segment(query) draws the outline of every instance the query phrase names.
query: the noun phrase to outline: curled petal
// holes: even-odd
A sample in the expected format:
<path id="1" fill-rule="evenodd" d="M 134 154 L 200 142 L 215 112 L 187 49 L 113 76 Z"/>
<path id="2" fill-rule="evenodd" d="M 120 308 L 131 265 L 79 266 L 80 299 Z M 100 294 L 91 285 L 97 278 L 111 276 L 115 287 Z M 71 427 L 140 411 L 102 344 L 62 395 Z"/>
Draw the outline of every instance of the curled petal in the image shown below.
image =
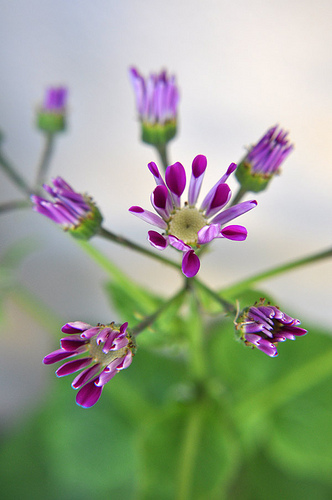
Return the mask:
<path id="1" fill-rule="evenodd" d="M 138 206 L 132 206 L 129 210 L 130 212 L 143 220 L 148 223 L 158 227 L 162 229 L 167 229 L 167 224 L 162 218 L 155 214 Z"/>
<path id="2" fill-rule="evenodd" d="M 275 345 L 271 342 L 267 340 L 262 338 L 258 335 L 252 334 L 246 334 L 245 337 L 246 340 L 254 345 L 263 352 L 270 356 L 270 357 L 274 357 L 278 355 L 277 349 Z"/>
<path id="3" fill-rule="evenodd" d="M 217 187 L 211 200 L 206 209 L 205 215 L 207 218 L 211 217 L 221 210 L 228 202 L 231 196 L 231 191 L 228 185 L 224 183 L 220 183 Z"/>
<path id="4" fill-rule="evenodd" d="M 200 261 L 197 255 L 195 254 L 194 250 L 190 250 L 185 253 L 184 254 L 182 262 L 182 271 L 185 276 L 189 278 L 193 277 L 198 273 L 200 266 Z"/>
<path id="5" fill-rule="evenodd" d="M 188 201 L 190 206 L 195 206 L 201 187 L 204 175 L 207 165 L 207 158 L 203 155 L 197 155 L 194 159 L 192 163 L 192 173 L 189 186 L 188 197 Z"/>
<path id="6" fill-rule="evenodd" d="M 174 164 L 167 167 L 165 174 L 166 183 L 172 194 L 173 200 L 176 207 L 180 207 L 180 198 L 185 188 L 186 182 L 186 176 L 185 171 L 183 165 L 179 162 L 174 163 Z"/>
<path id="7" fill-rule="evenodd" d="M 66 337 L 61 339 L 60 341 L 61 347 L 64 351 L 77 352 L 77 348 L 78 349 L 86 345 L 86 340 L 81 338 L 81 336 L 77 335 L 70 337 Z"/>
<path id="8" fill-rule="evenodd" d="M 97 386 L 95 383 L 97 378 L 84 385 L 78 392 L 76 398 L 76 403 L 84 408 L 88 408 L 94 405 L 99 399 L 101 395 L 103 387 Z"/>
<path id="9" fill-rule="evenodd" d="M 152 246 L 153 246 L 159 250 L 164 250 L 168 245 L 168 240 L 158 233 L 159 232 L 153 231 L 148 231 L 148 240 Z"/>
<path id="10" fill-rule="evenodd" d="M 148 165 L 148 167 L 150 171 L 154 177 L 157 185 L 165 185 L 164 181 L 155 162 L 150 162 Z"/>
<path id="11" fill-rule="evenodd" d="M 73 380 L 72 385 L 73 388 L 76 389 L 82 386 L 91 379 L 97 374 L 100 368 L 100 364 L 96 364 L 92 366 L 91 367 L 84 370 Z"/>
<path id="12" fill-rule="evenodd" d="M 221 230 L 221 235 L 226 238 L 231 240 L 240 241 L 244 241 L 247 237 L 247 231 L 245 227 L 237 225 L 232 225 L 226 227 Z"/>
<path id="13" fill-rule="evenodd" d="M 71 374 L 83 368 L 85 368 L 91 363 L 92 359 L 93 358 L 89 357 L 87 358 L 82 358 L 77 360 L 71 361 L 68 362 L 64 364 L 56 370 L 56 375 L 60 377 L 65 376 L 69 374 Z"/>
<path id="14" fill-rule="evenodd" d="M 205 226 L 198 231 L 198 244 L 205 244 L 220 236 L 220 224 L 211 224 Z"/>
<path id="15" fill-rule="evenodd" d="M 71 334 L 75 334 L 83 332 L 88 329 L 92 326 L 88 324 L 80 321 L 76 321 L 74 322 L 70 322 L 65 324 L 61 329 L 63 333 Z"/>
<path id="16" fill-rule="evenodd" d="M 77 351 L 73 352 L 64 351 L 63 349 L 59 349 L 55 351 L 54 351 L 46 356 L 44 357 L 43 362 L 45 364 L 52 364 L 77 355 Z"/>
<path id="17" fill-rule="evenodd" d="M 173 207 L 170 195 L 168 190 L 166 186 L 159 185 L 153 190 L 151 197 L 151 202 L 153 206 L 157 212 L 164 220 L 168 220 L 170 215 L 170 211 L 171 211 Z"/>
<path id="18" fill-rule="evenodd" d="M 169 244 L 173 246 L 175 248 L 179 250 L 184 252 L 190 250 L 191 248 L 191 247 L 178 238 L 172 235 L 170 235 L 169 238 Z"/>

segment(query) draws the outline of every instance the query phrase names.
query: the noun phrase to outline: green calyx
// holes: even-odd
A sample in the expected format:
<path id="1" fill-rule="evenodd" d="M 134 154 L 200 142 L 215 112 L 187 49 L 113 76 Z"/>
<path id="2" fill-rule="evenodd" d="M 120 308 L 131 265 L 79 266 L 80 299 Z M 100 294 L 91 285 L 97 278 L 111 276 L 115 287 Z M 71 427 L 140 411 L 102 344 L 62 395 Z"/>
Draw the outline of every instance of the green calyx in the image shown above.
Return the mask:
<path id="1" fill-rule="evenodd" d="M 91 208 L 89 213 L 85 217 L 80 220 L 79 224 L 68 229 L 68 232 L 74 237 L 78 239 L 87 241 L 97 234 L 101 226 L 103 218 L 99 210 L 95 204 L 90 200 L 86 201 Z"/>
<path id="2" fill-rule="evenodd" d="M 141 137 L 143 142 L 157 146 L 163 145 L 175 137 L 177 129 L 177 124 L 175 120 L 166 122 L 165 124 L 151 124 L 146 122 L 142 122 L 142 133 Z"/>
<path id="3" fill-rule="evenodd" d="M 263 191 L 267 186 L 273 175 L 262 174 L 258 173 L 253 173 L 251 167 L 250 163 L 249 163 L 244 160 L 239 163 L 237 168 L 235 172 L 236 177 L 239 182 L 244 190 L 248 191 L 257 192 Z"/>
<path id="4" fill-rule="evenodd" d="M 66 127 L 66 120 L 65 113 L 56 113 L 48 111 L 39 111 L 37 115 L 37 127 L 42 131 L 47 133 L 52 134 L 64 131 Z"/>

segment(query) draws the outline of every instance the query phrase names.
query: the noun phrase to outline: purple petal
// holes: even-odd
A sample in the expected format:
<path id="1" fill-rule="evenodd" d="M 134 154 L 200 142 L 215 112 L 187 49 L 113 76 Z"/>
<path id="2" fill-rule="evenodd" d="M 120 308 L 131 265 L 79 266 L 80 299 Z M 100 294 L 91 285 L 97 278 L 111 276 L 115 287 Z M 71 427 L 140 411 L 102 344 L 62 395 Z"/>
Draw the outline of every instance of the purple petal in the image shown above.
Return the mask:
<path id="1" fill-rule="evenodd" d="M 258 335 L 252 334 L 246 334 L 245 337 L 246 340 L 254 345 L 263 352 L 270 356 L 270 357 L 274 357 L 278 355 L 277 349 L 274 344 L 267 340 L 263 339 Z"/>
<path id="2" fill-rule="evenodd" d="M 198 257 L 195 253 L 194 250 L 189 250 L 184 254 L 182 262 L 182 271 L 185 276 L 189 278 L 193 277 L 198 273 L 200 266 L 200 261 Z"/>
<path id="3" fill-rule="evenodd" d="M 99 326 L 95 326 L 97 327 L 92 327 L 86 330 L 81 334 L 81 338 L 88 339 L 90 339 L 99 333 L 101 327 Z"/>
<path id="4" fill-rule="evenodd" d="M 257 201 L 253 200 L 249 201 L 246 201 L 238 204 L 232 207 L 228 208 L 216 216 L 212 219 L 212 223 L 218 223 L 223 225 L 237 217 L 251 210 L 257 205 Z"/>
<path id="5" fill-rule="evenodd" d="M 221 230 L 221 235 L 226 238 L 231 240 L 238 241 L 244 241 L 247 237 L 247 231 L 245 227 L 237 225 L 231 225 L 226 227 Z"/>
<path id="6" fill-rule="evenodd" d="M 74 335 L 71 337 L 67 337 L 60 339 L 60 343 L 63 350 L 68 351 L 78 351 L 76 350 L 82 347 L 85 346 L 87 341 L 79 336 L 74 336 Z"/>
<path id="7" fill-rule="evenodd" d="M 168 245 L 168 240 L 158 233 L 159 232 L 153 231 L 148 231 L 148 240 L 152 246 L 153 246 L 159 250 L 164 250 Z"/>
<path id="8" fill-rule="evenodd" d="M 165 185 L 164 181 L 155 162 L 150 162 L 148 165 L 148 167 L 153 176 L 154 176 L 156 184 L 159 185 Z"/>
<path id="9" fill-rule="evenodd" d="M 167 238 L 169 238 L 169 244 L 175 248 L 181 251 L 187 251 L 191 249 L 191 247 L 178 238 L 172 235 L 171 235 Z"/>
<path id="10" fill-rule="evenodd" d="M 100 368 L 100 364 L 97 363 L 89 368 L 88 368 L 84 370 L 77 376 L 75 378 L 72 383 L 72 388 L 76 389 L 82 386 L 98 373 L 98 372 Z"/>
<path id="11" fill-rule="evenodd" d="M 198 244 L 204 244 L 208 243 L 219 236 L 220 234 L 220 224 L 211 224 L 205 226 L 198 231 L 198 241 L 197 239 Z"/>
<path id="12" fill-rule="evenodd" d="M 74 322 L 70 322 L 65 324 L 61 329 L 62 333 L 73 334 L 80 333 L 90 328 L 92 328 L 92 326 L 86 323 L 80 321 L 76 321 Z"/>
<path id="13" fill-rule="evenodd" d="M 191 207 L 195 205 L 200 192 L 201 187 L 204 175 L 207 165 L 207 158 L 203 155 L 197 155 L 194 159 L 192 163 L 192 173 L 190 181 L 189 189 L 188 194 L 188 202 Z"/>
<path id="14" fill-rule="evenodd" d="M 153 206 L 157 212 L 164 220 L 168 220 L 170 216 L 170 213 L 173 208 L 171 197 L 168 190 L 166 186 L 158 185 L 154 190 L 151 195 L 151 202 Z"/>
<path id="15" fill-rule="evenodd" d="M 116 368 L 109 370 L 108 371 L 106 367 L 101 373 L 99 376 L 98 380 L 96 383 L 97 386 L 103 386 L 111 380 L 118 372 Z M 120 360 L 119 363 L 120 365 Z"/>
<path id="16" fill-rule="evenodd" d="M 91 356 L 87 358 L 83 358 L 76 360 L 67 362 L 57 369 L 56 374 L 59 377 L 68 375 L 88 366 L 91 362 L 92 360 Z"/>
<path id="17" fill-rule="evenodd" d="M 132 353 L 132 351 L 128 350 L 127 354 L 123 357 L 121 363 L 117 368 L 119 370 L 125 369 L 129 367 L 131 365 L 133 356 Z"/>
<path id="18" fill-rule="evenodd" d="M 221 210 L 228 202 L 231 196 L 231 191 L 228 185 L 224 183 L 220 183 L 217 187 L 211 200 L 206 209 L 205 215 L 207 218 L 211 217 Z"/>
<path id="19" fill-rule="evenodd" d="M 218 186 L 225 183 L 230 175 L 237 168 L 237 164 L 231 163 L 226 172 L 210 190 L 204 199 L 200 208 L 202 211 L 206 209 L 210 204 L 215 194 L 215 192 Z"/>
<path id="20" fill-rule="evenodd" d="M 126 333 L 127 328 L 128 326 L 128 322 L 123 323 L 120 327 L 120 333 Z"/>
<path id="21" fill-rule="evenodd" d="M 167 229 L 167 224 L 162 218 L 155 214 L 147 210 L 145 210 L 140 207 L 136 206 L 132 206 L 129 210 L 130 212 L 145 221 L 162 229 Z"/>
<path id="22" fill-rule="evenodd" d="M 100 387 L 95 384 L 96 379 L 88 383 L 78 391 L 76 398 L 76 403 L 84 408 L 88 408 L 94 405 L 99 399 L 101 395 L 103 387 Z"/>
<path id="23" fill-rule="evenodd" d="M 167 167 L 165 174 L 166 183 L 172 194 L 173 200 L 176 207 L 180 207 L 180 198 L 185 188 L 186 182 L 186 176 L 185 171 L 183 165 L 179 162 L 174 163 L 174 164 Z"/>
<path id="24" fill-rule="evenodd" d="M 110 327 L 106 327 L 100 330 L 96 339 L 96 343 L 99 345 L 104 342 L 105 342 L 109 335 L 112 331 L 112 330 Z"/>
<path id="25" fill-rule="evenodd" d="M 62 350 L 64 349 L 59 349 L 57 350 L 52 352 L 46 356 L 44 357 L 43 362 L 45 364 L 52 364 L 70 357 L 76 356 L 78 352 L 69 352 Z"/>

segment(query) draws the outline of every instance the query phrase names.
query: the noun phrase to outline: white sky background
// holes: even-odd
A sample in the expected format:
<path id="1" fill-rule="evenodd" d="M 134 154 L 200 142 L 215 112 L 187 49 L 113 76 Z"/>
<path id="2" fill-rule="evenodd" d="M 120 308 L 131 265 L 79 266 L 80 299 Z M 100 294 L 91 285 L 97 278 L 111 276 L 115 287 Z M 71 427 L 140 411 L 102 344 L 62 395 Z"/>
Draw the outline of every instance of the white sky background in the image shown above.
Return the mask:
<path id="1" fill-rule="evenodd" d="M 176 74 L 181 93 L 179 111 L 180 133 L 170 146 L 170 161 L 181 161 L 189 172 L 192 159 L 199 153 L 208 156 L 208 168 L 201 193 L 205 193 L 231 163 L 242 158 L 245 146 L 256 142 L 269 127 L 277 123 L 288 130 L 296 148 L 284 165 L 283 174 L 274 180 L 267 192 L 257 195 L 258 207 L 237 222 L 247 227 L 249 235 L 245 243 L 222 241 L 214 242 L 212 252 L 204 258 L 199 277 L 216 288 L 270 267 L 331 246 L 332 135 L 332 4 L 329 0 L 307 1 L 202 1 L 100 0 L 94 1 L 2 0 L 0 23 L 1 42 L 0 109 L 0 127 L 5 133 L 5 151 L 28 179 L 32 179 L 42 146 L 42 135 L 33 129 L 34 113 L 47 85 L 66 84 L 70 88 L 68 132 L 57 140 L 50 176 L 62 175 L 78 191 L 89 191 L 104 214 L 105 226 L 145 245 L 148 225 L 129 214 L 127 210 L 132 204 L 149 208 L 154 181 L 145 164 L 157 158 L 153 149 L 140 143 L 133 93 L 128 76 L 128 67 L 135 64 L 144 75 L 165 68 Z M 66 319 L 107 322 L 115 318 L 101 289 L 105 275 L 78 250 L 75 243 L 47 219 L 28 211 L 6 214 L 0 219 L 1 252 L 20 237 L 33 233 L 40 243 L 40 249 L 25 260 L 19 278 Z M 286 311 L 322 324 L 332 324 L 330 310 L 332 265 L 326 261 L 265 282 L 261 287 L 273 294 Z M 95 239 L 95 243 L 126 271 L 158 292 L 169 296 L 180 283 L 175 272 L 132 252 Z M 0 172 L 1 200 L 17 198 L 18 193 Z M 35 364 L 39 366 L 40 357 L 56 347 L 53 339 L 42 338 Z M 28 333 L 20 329 L 16 335 L 28 340 Z M 238 187 L 234 179 L 230 187 Z"/>

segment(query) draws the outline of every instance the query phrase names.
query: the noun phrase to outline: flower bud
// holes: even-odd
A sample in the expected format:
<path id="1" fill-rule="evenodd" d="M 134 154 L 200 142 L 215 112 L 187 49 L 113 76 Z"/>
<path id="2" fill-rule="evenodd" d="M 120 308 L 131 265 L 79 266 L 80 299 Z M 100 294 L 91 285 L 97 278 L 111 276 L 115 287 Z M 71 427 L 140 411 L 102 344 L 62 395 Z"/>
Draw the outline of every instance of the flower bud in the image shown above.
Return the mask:
<path id="1" fill-rule="evenodd" d="M 66 105 L 68 90 L 64 87 L 49 87 L 46 91 L 43 105 L 40 108 L 37 113 L 37 126 L 40 130 L 49 134 L 53 134 L 59 132 L 64 131 L 66 127 Z"/>

